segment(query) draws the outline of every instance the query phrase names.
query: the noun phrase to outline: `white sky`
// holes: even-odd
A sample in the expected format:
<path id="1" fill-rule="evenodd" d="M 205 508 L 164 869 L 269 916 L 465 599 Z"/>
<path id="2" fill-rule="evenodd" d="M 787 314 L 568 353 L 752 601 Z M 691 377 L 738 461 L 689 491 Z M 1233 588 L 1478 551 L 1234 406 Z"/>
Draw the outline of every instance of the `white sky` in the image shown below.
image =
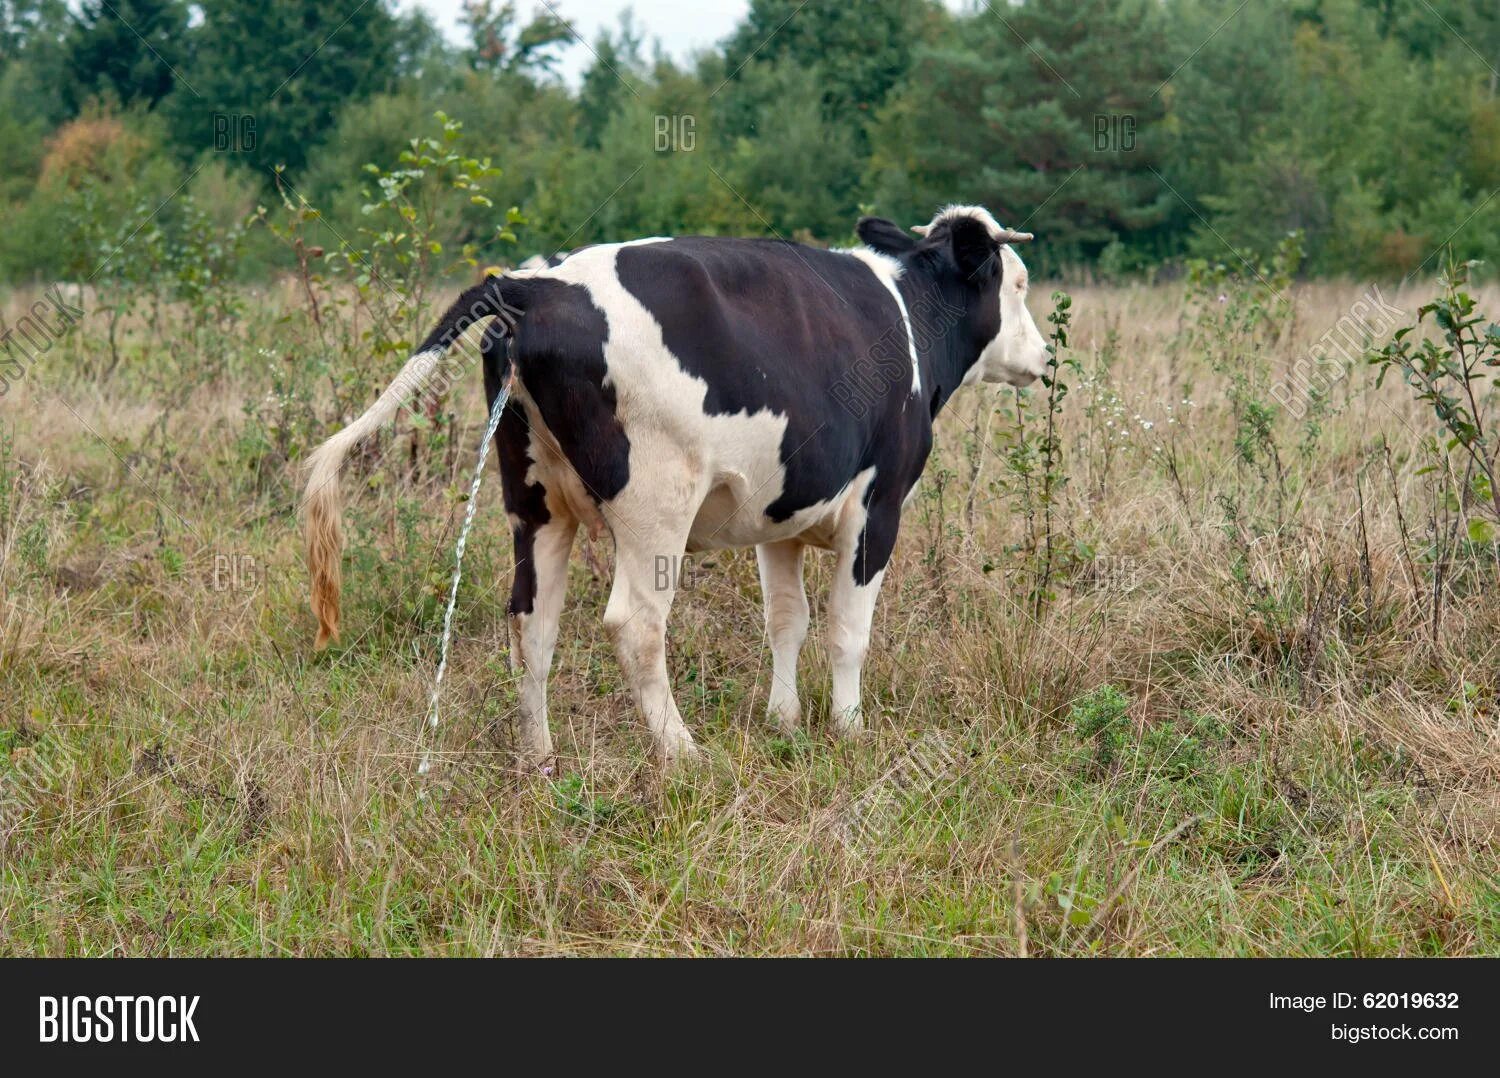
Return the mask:
<path id="1" fill-rule="evenodd" d="M 658 39 L 669 54 L 682 61 L 699 49 L 709 48 L 727 36 L 750 7 L 749 0 L 547 0 L 557 15 L 565 19 L 584 40 L 592 44 L 601 29 L 615 30 L 621 10 L 632 8 L 637 26 L 644 29 L 647 57 L 651 55 L 653 42 Z M 398 0 L 397 6 L 405 11 L 417 7 L 425 8 L 451 37 L 457 39 L 462 0 Z M 561 74 L 575 85 L 592 60 L 589 50 L 575 42 L 562 52 Z M 533 10 L 546 10 L 541 0 L 519 0 L 517 7 L 523 22 L 528 20 Z"/>

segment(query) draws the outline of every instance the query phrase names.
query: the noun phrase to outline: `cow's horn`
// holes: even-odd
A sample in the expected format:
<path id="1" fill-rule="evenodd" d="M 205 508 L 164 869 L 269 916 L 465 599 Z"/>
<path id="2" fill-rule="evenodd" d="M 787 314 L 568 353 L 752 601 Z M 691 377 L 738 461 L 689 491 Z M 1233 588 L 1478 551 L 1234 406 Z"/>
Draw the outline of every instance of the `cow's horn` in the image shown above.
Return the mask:
<path id="1" fill-rule="evenodd" d="M 1006 244 L 1014 243 L 1031 242 L 1034 238 L 1034 234 L 1027 232 L 1019 232 L 1002 228 L 996 238 L 998 242 Z"/>
<path id="2" fill-rule="evenodd" d="M 918 225 L 911 227 L 911 231 L 917 234 L 925 237 L 929 234 L 931 227 L 930 225 Z"/>

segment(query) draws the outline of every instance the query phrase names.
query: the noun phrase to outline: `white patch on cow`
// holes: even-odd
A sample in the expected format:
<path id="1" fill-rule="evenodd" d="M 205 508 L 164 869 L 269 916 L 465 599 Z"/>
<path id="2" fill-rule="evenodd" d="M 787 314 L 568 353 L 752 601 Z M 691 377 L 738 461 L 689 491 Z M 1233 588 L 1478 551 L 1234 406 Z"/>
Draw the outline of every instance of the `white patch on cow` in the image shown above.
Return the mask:
<path id="1" fill-rule="evenodd" d="M 897 305 L 906 335 L 912 367 L 912 378 L 911 393 L 916 396 L 921 388 L 919 362 L 909 314 L 897 283 L 905 268 L 894 258 L 865 247 L 850 249 L 836 249 L 841 253 L 846 254 L 865 264 L 893 297 Z"/>
<path id="2" fill-rule="evenodd" d="M 566 280 L 572 279 L 561 272 L 567 264 L 580 255 L 592 255 L 600 251 L 614 251 L 622 248 L 670 242 L 671 237 L 649 237 L 618 243 L 591 247 L 567 254 L 557 266 L 551 266 L 546 259 L 539 255 L 532 256 L 515 269 L 509 272 L 507 276 L 528 278 L 548 277 Z"/>
<path id="3" fill-rule="evenodd" d="M 985 348 L 964 379 L 964 385 L 979 380 L 1025 386 L 1045 373 L 1048 359 L 1047 344 L 1037 327 L 1026 305 L 1029 282 L 1028 272 L 1021 258 L 1010 246 L 1001 246 L 1002 273 L 1000 287 L 1001 326 L 997 335 Z"/>

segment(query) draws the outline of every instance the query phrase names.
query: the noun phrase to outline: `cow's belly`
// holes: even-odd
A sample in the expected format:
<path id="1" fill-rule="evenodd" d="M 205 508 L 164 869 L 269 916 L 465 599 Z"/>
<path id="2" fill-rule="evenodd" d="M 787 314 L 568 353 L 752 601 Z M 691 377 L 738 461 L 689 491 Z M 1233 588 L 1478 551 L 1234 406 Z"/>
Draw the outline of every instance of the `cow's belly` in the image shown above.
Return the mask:
<path id="1" fill-rule="evenodd" d="M 774 521 L 765 514 L 765 504 L 746 505 L 736 498 L 733 487 L 723 486 L 712 491 L 702 504 L 690 530 L 687 546 L 688 551 L 746 547 L 796 537 L 816 528 L 829 513 L 819 506 L 800 511 L 784 521 Z"/>
<path id="2" fill-rule="evenodd" d="M 780 482 L 766 482 L 758 488 L 739 476 L 731 476 L 718 482 L 701 504 L 690 531 L 686 549 L 691 552 L 715 549 L 738 548 L 795 538 L 814 546 L 829 548 L 834 546 L 839 524 L 850 501 L 862 487 L 862 475 L 830 499 L 798 511 L 785 520 L 776 521 L 767 516 L 766 509 L 781 493 Z"/>

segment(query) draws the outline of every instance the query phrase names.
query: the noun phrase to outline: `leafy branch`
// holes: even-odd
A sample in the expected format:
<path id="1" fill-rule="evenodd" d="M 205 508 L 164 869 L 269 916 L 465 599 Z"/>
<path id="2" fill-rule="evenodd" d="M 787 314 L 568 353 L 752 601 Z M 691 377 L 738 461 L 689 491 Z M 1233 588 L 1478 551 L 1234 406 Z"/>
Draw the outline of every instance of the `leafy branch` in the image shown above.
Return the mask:
<path id="1" fill-rule="evenodd" d="M 1449 437 L 1444 447 L 1449 454 L 1461 450 L 1467 463 L 1465 489 L 1471 504 L 1486 505 L 1494 520 L 1471 517 L 1468 528 L 1471 541 L 1482 543 L 1493 542 L 1500 519 L 1500 486 L 1496 476 L 1500 445 L 1496 437 L 1497 416 L 1495 378 L 1500 371 L 1500 326 L 1480 315 L 1474 297 L 1465 289 L 1476 262 L 1455 260 L 1450 253 L 1440 280 L 1441 296 L 1419 308 L 1417 324 L 1398 329 L 1390 343 L 1368 357 L 1368 361 L 1379 368 L 1377 387 L 1393 369 L 1399 372 L 1418 400 L 1428 405 Z M 1439 330 L 1438 338 L 1416 334 L 1430 317 Z"/>

